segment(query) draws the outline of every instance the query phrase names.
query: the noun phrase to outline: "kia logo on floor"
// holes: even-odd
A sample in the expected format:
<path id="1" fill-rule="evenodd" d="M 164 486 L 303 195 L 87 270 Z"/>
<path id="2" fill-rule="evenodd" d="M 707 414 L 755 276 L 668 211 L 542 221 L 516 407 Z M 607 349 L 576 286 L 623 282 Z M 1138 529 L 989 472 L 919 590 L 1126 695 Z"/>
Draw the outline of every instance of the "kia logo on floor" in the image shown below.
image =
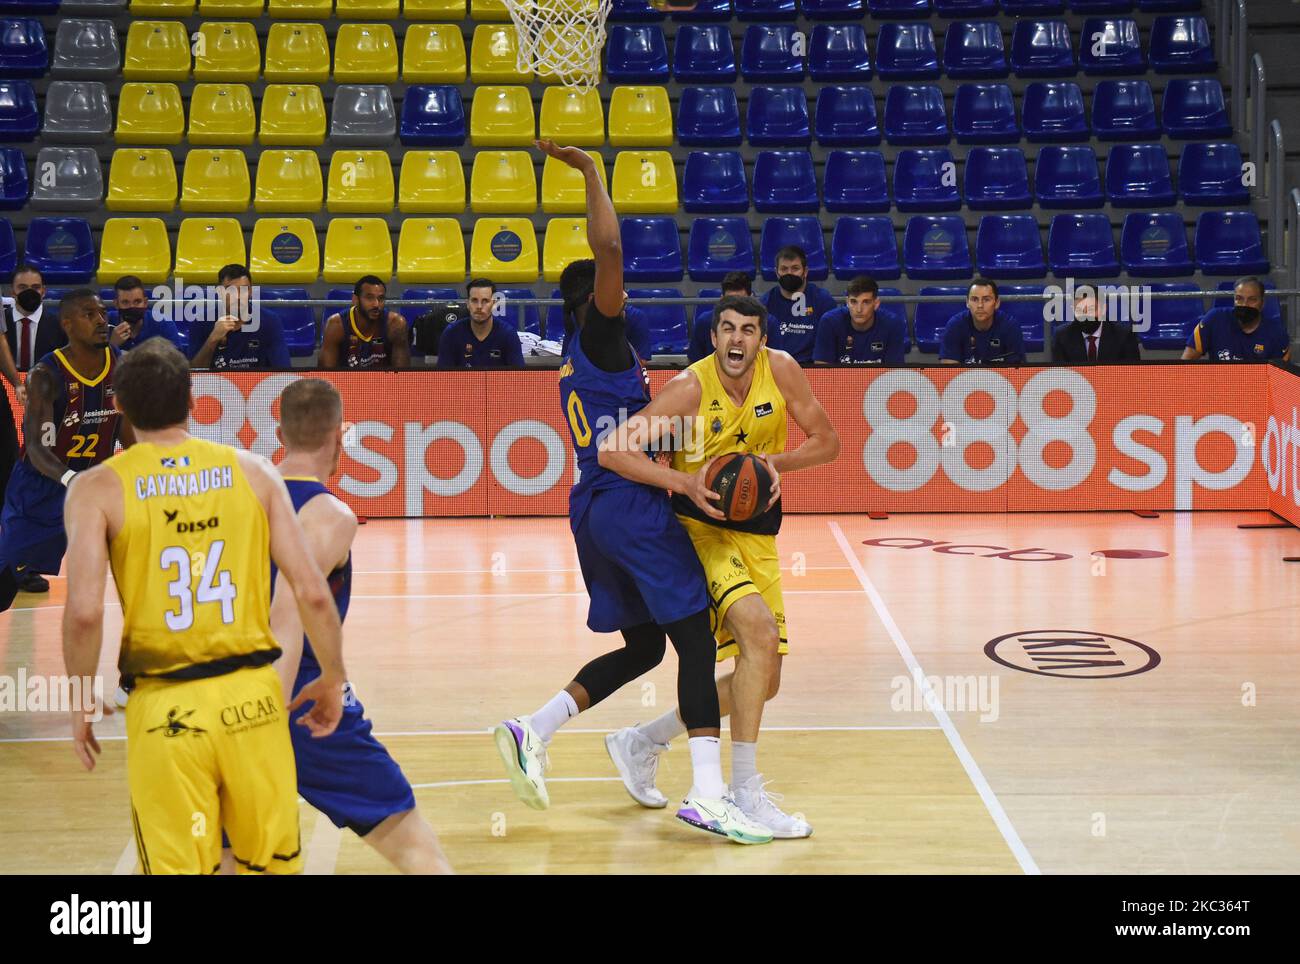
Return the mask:
<path id="1" fill-rule="evenodd" d="M 1067 678 L 1112 678 L 1130 676 L 1149 671 L 1159 665 L 1161 658 L 1157 652 L 1145 644 L 1126 638 L 1107 634 L 1068 630 L 1035 630 L 1008 634 L 991 640 L 985 647 L 985 654 L 994 661 L 1010 668 L 1037 675 Z"/>
<path id="2" fill-rule="evenodd" d="M 1039 562 L 1062 561 L 1074 558 L 1071 554 L 1053 551 L 1038 547 L 1014 549 L 994 545 L 949 543 L 944 540 L 935 540 L 917 537 L 887 537 L 863 540 L 864 545 L 875 547 L 907 550 L 928 548 L 937 553 L 948 555 L 976 556 L 1022 562 Z M 1089 554 L 1091 558 L 1103 557 L 1113 559 L 1150 559 L 1167 557 L 1167 553 L 1158 550 L 1136 549 L 1096 549 Z"/>

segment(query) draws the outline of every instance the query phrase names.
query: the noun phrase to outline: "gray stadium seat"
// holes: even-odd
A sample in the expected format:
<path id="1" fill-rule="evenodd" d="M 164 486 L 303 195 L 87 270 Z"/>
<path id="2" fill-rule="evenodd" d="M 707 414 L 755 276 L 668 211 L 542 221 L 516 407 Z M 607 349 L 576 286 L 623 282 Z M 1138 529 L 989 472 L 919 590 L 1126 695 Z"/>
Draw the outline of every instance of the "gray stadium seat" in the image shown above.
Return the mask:
<path id="1" fill-rule="evenodd" d="M 112 135 L 113 113 L 106 85 L 98 81 L 52 81 L 47 89 L 45 97 L 45 114 L 42 134 L 44 141 L 59 143 L 92 144 L 105 141 Z"/>
<path id="2" fill-rule="evenodd" d="M 44 147 L 38 152 L 33 177 L 33 190 L 30 201 L 31 209 L 42 210 L 73 211 L 99 208 L 103 202 L 104 190 L 102 169 L 96 149 L 92 147 Z"/>
<path id="3" fill-rule="evenodd" d="M 330 131 L 330 142 L 337 145 L 381 147 L 388 145 L 396 137 L 396 114 L 390 88 L 383 85 L 340 85 L 336 90 L 333 100 Z"/>
<path id="4" fill-rule="evenodd" d="M 60 22 L 55 39 L 51 73 L 53 77 L 76 78 L 94 78 L 120 75 L 122 60 L 117 31 L 113 23 L 107 20 L 68 19 Z"/>
<path id="5" fill-rule="evenodd" d="M 61 15 L 111 17 L 125 10 L 128 0 L 63 0 L 59 10 Z"/>

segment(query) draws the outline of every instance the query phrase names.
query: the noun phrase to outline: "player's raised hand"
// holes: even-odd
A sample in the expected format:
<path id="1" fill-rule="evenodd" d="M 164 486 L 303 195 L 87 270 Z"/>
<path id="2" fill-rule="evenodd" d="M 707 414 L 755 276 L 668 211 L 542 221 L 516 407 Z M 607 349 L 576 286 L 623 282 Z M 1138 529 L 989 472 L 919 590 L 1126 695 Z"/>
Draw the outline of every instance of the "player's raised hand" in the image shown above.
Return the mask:
<path id="1" fill-rule="evenodd" d="M 550 140 L 539 139 L 534 141 L 536 147 L 546 154 L 585 174 L 588 170 L 594 169 L 595 164 L 591 157 L 582 149 L 575 147 L 562 147 Z"/>
<path id="2" fill-rule="evenodd" d="M 686 494 L 699 509 L 709 517 L 721 521 L 727 517 L 713 504 L 722 498 L 718 493 L 708 488 L 705 482 L 709 470 L 716 458 L 710 460 L 698 471 L 692 475 L 690 485 Z"/>
<path id="3" fill-rule="evenodd" d="M 765 511 L 772 508 L 780 497 L 781 493 L 780 484 L 780 475 L 768 454 L 761 453 L 756 455 L 765 465 L 771 477 L 771 495 L 768 503 L 764 510 Z"/>
<path id="4" fill-rule="evenodd" d="M 342 711 L 343 687 L 341 682 L 328 680 L 322 675 L 302 688 L 287 708 L 290 713 L 307 702 L 313 702 L 311 709 L 298 720 L 298 725 L 306 726 L 314 738 L 323 738 L 333 733 L 341 719 Z"/>

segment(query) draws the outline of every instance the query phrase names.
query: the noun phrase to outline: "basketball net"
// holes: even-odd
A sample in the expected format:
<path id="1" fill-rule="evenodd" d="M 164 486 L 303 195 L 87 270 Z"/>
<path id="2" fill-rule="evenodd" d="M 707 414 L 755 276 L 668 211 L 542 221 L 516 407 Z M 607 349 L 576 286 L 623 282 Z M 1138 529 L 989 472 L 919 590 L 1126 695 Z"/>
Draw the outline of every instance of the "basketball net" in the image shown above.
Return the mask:
<path id="1" fill-rule="evenodd" d="M 566 86 L 583 92 L 597 87 L 600 80 L 600 57 L 606 41 L 606 23 L 612 7 L 612 0 L 503 0 L 517 31 L 517 67 L 522 71 L 532 71 L 541 79 L 557 78 Z"/>

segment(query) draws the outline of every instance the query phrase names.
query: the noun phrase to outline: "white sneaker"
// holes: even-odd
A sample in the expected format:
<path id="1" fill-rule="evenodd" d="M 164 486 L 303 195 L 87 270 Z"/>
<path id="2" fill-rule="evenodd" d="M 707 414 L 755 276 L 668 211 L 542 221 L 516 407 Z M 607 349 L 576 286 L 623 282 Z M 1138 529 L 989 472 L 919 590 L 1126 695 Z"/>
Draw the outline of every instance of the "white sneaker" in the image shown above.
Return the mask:
<path id="1" fill-rule="evenodd" d="M 761 844 L 770 842 L 774 837 L 771 830 L 753 820 L 741 810 L 730 796 L 714 799 L 689 795 L 682 803 L 676 814 L 676 818 L 695 828 L 726 837 L 734 842 L 742 844 Z"/>
<path id="2" fill-rule="evenodd" d="M 783 799 L 781 795 L 767 792 L 761 774 L 756 774 L 744 783 L 731 789 L 736 804 L 750 819 L 770 828 L 775 837 L 786 839 L 811 837 L 813 829 L 802 817 L 785 814 L 773 801 Z"/>
<path id="3" fill-rule="evenodd" d="M 116 689 L 114 696 L 114 702 L 117 709 L 124 710 L 127 706 L 129 695 L 129 691 L 119 685 Z"/>
<path id="4" fill-rule="evenodd" d="M 505 721 L 495 727 L 493 731 L 495 742 L 514 790 L 519 799 L 532 809 L 543 810 L 549 808 L 549 797 L 544 778 L 547 762 L 546 746 L 531 726 L 530 717 L 521 717 Z"/>
<path id="5" fill-rule="evenodd" d="M 656 744 L 634 727 L 627 727 L 606 736 L 605 741 L 608 753 L 630 795 L 641 805 L 648 808 L 665 808 L 669 800 L 655 786 L 659 755 L 670 748 L 667 744 Z"/>

